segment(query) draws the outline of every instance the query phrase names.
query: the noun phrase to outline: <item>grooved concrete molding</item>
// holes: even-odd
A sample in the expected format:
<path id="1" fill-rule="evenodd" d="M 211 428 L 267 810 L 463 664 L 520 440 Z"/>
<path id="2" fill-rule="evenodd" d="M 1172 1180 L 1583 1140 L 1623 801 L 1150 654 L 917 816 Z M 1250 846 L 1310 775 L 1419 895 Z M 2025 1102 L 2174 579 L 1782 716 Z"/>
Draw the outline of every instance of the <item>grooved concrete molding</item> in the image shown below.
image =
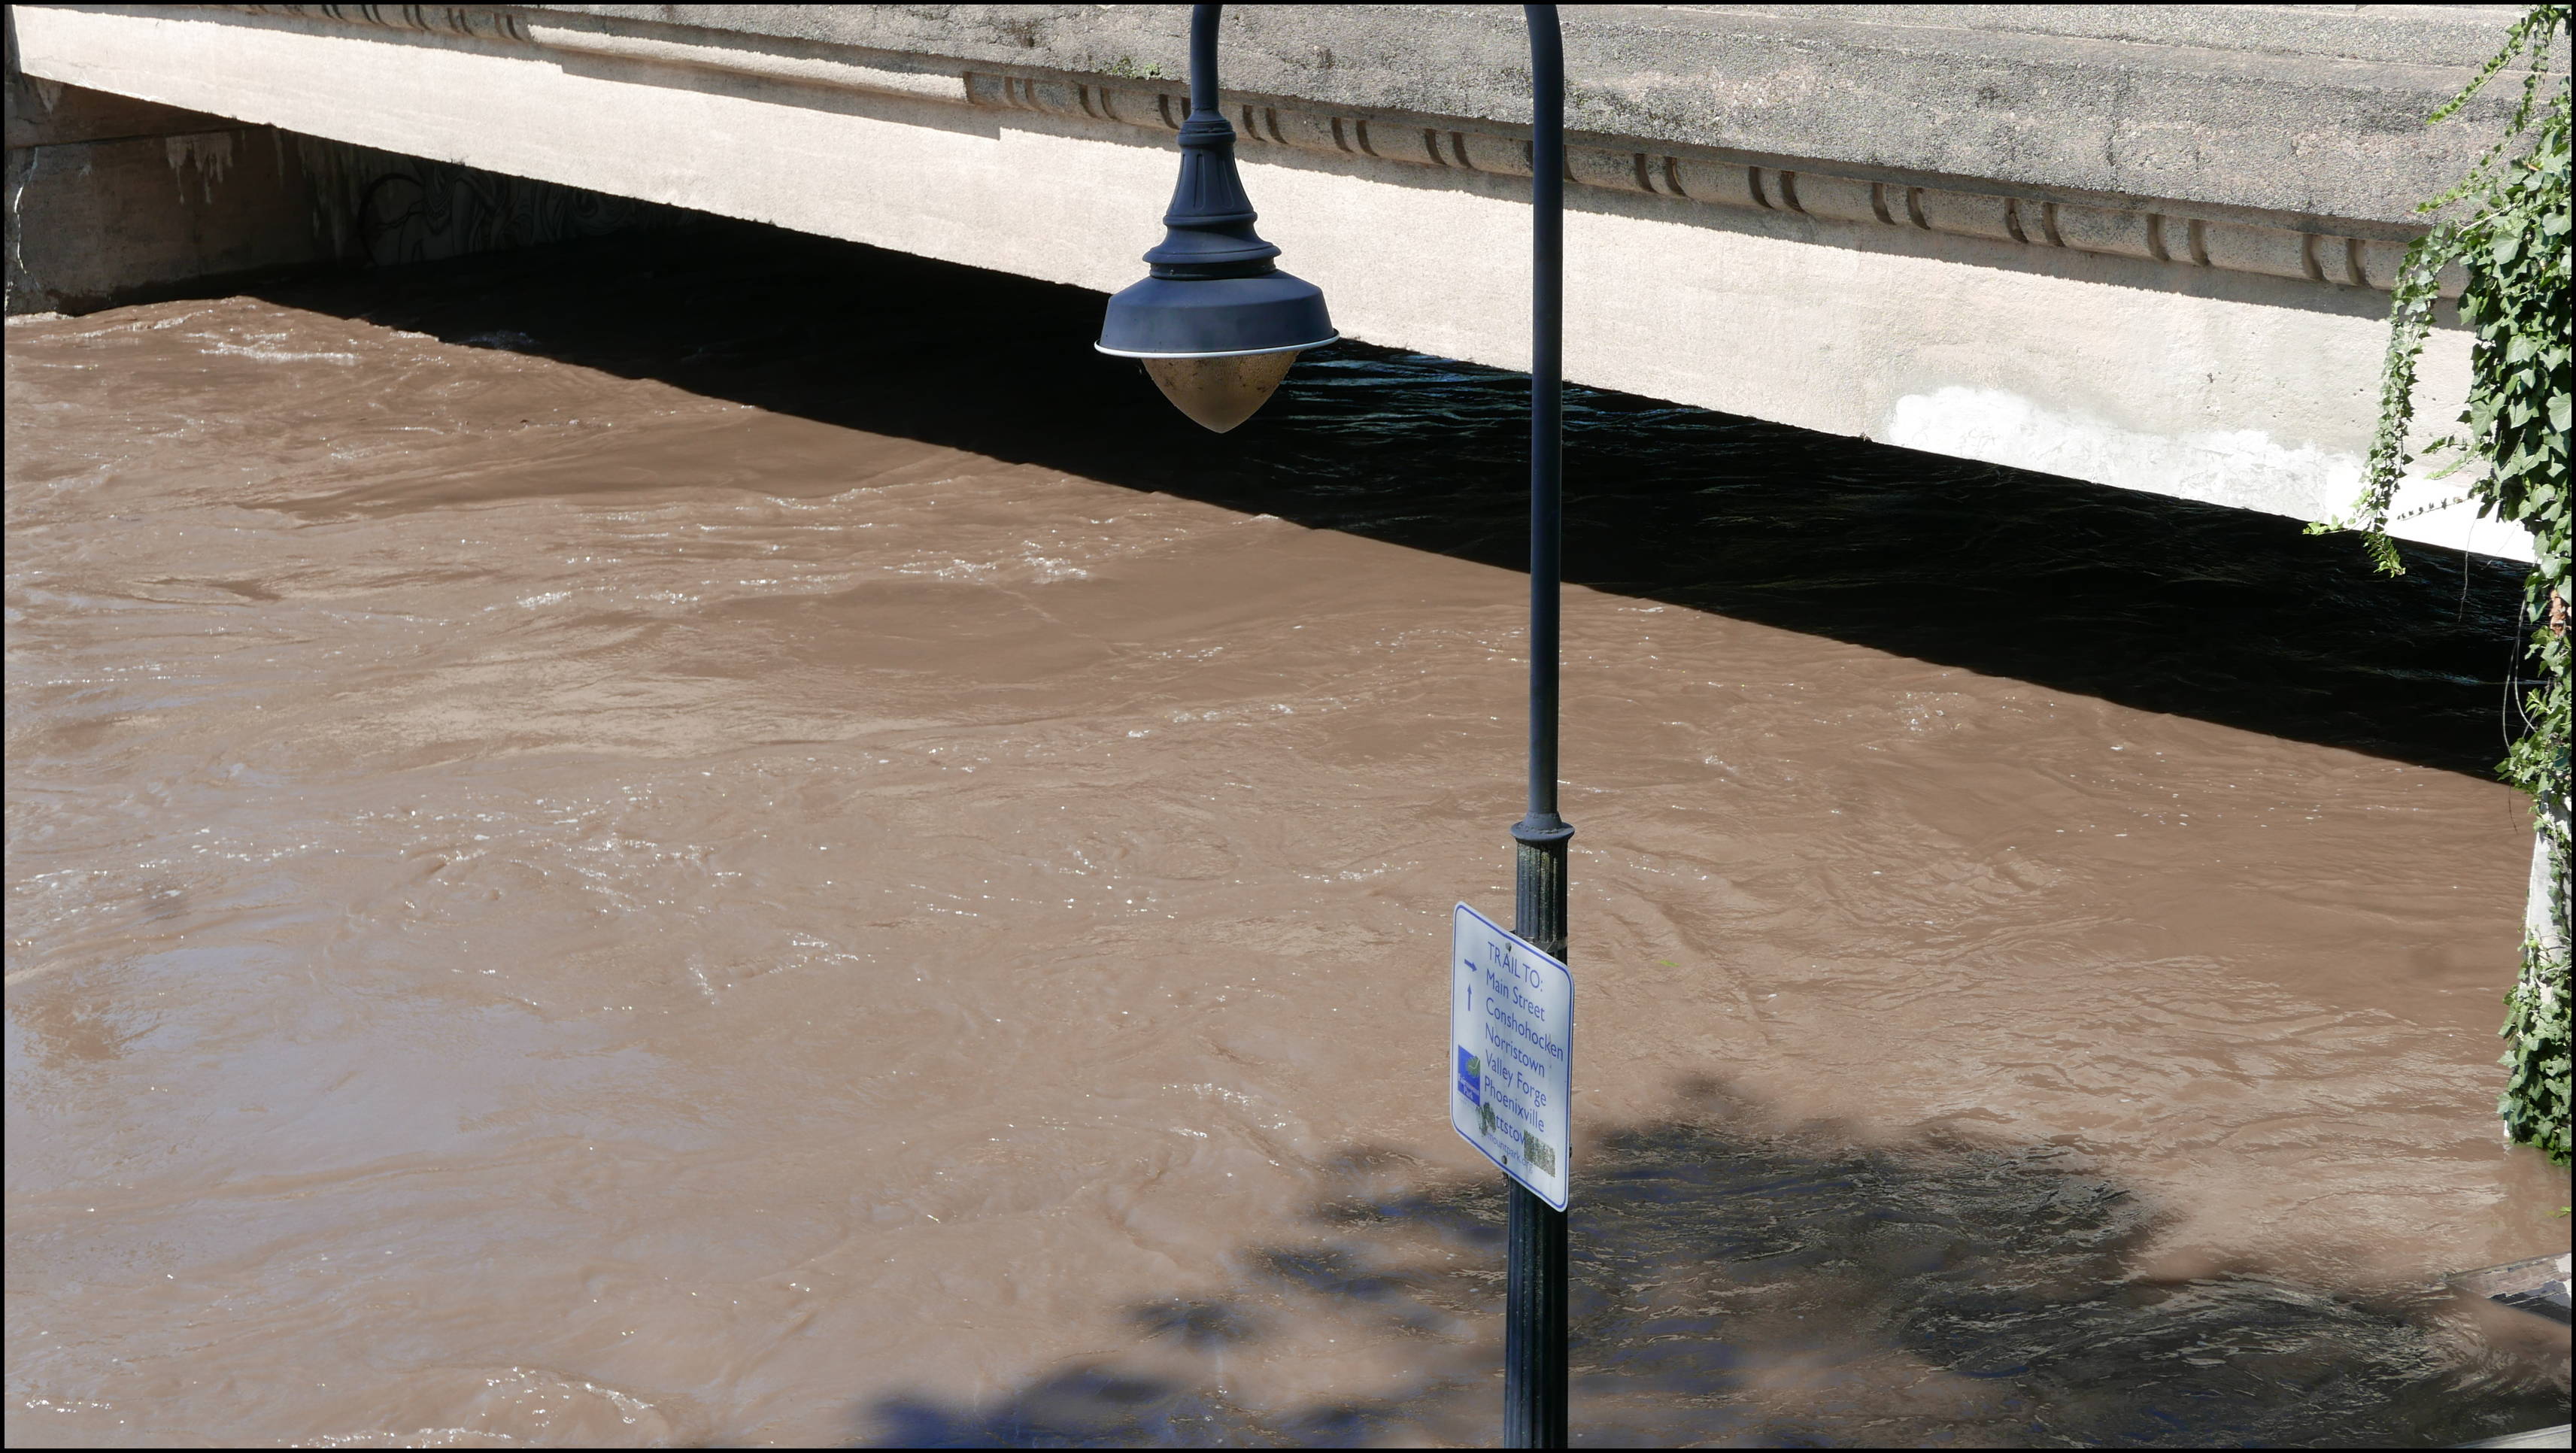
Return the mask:
<path id="1" fill-rule="evenodd" d="M 1684 201 L 2383 290 L 2420 228 L 2412 206 L 2447 186 L 2492 138 L 2514 88 L 2502 85 L 2455 126 L 2428 129 L 2422 119 L 2485 61 L 2516 11 L 2511 7 L 1827 6 L 1584 6 L 1568 12 L 1569 107 L 1580 135 L 1567 156 L 1569 182 Z M 224 8 L 411 29 L 1176 132 L 1183 113 L 1186 6 L 239 5 Z M 1228 20 L 1244 89 L 1229 88 L 1229 110 L 1245 141 L 1395 163 L 1527 176 L 1526 101 L 1509 6 L 1279 6 L 1243 8 Z"/>

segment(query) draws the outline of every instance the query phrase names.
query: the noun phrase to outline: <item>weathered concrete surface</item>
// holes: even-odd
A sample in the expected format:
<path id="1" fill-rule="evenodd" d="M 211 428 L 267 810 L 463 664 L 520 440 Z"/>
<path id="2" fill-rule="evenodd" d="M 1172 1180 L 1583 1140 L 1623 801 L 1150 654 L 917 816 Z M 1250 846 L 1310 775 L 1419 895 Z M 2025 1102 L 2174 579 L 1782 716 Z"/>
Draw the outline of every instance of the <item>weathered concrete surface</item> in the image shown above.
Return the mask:
<path id="1" fill-rule="evenodd" d="M 67 312 L 238 286 L 314 266 L 425 260 L 667 220 L 629 200 L 432 162 L 26 75 L 17 68 L 13 43 L 6 78 L 7 312 Z"/>
<path id="2" fill-rule="evenodd" d="M 1765 14 L 1591 7 L 1569 13 L 1571 65 L 1590 87 L 1570 197 L 1568 376 L 1586 383 L 2142 490 L 2320 519 L 2350 499 L 2374 418 L 2388 267 L 2405 202 L 2479 133 L 2434 134 L 2435 162 L 2408 159 L 2428 138 L 2416 119 L 2468 72 L 2309 52 L 2174 60 L 2185 47 L 1954 28 L 1929 41 L 1744 41 Z M 1180 7 L 654 7 L 650 23 L 585 7 L 400 7 L 400 24 L 198 7 L 17 6 L 17 29 L 30 73 L 373 148 L 746 218 L 1107 291 L 1134 280 L 1170 189 Z M 1509 367 L 1526 362 L 1527 165 L 1506 132 L 1458 113 L 1506 110 L 1520 40 L 1511 11 L 1422 6 L 1409 38 L 1393 16 L 1366 13 L 1325 58 L 1342 6 L 1233 11 L 1230 78 L 1376 98 L 1319 111 L 1241 102 L 1246 180 L 1288 267 L 1322 285 L 1346 334 Z M 2407 534 L 2501 554 L 2528 554 L 2526 537 L 2453 508 L 2407 522 Z M 1705 46 L 1707 105 L 1613 117 L 1603 96 L 1689 88 L 1672 35 Z M 2436 337 L 2422 418 L 2439 429 L 2465 386 L 2465 341 Z M 2466 58 L 2498 33 L 2497 17 L 2410 12 L 2408 21 Z M 1785 168 L 1775 153 L 1840 137 L 1879 146 L 1833 173 Z M 2319 69 L 2350 71 L 2343 111 L 2285 141 L 2276 126 L 2329 92 Z M 1962 85 L 2025 70 L 2064 82 L 1989 105 Z M 2157 51 L 2118 77 L 2064 60 L 2065 46 Z M 2120 144 L 2041 145 L 2054 104 Z M 2261 142 L 2280 175 L 2259 185 L 2218 147 Z M 2264 95 L 2275 98 L 2266 125 L 2211 129 Z M 1745 69 L 1763 51 L 1807 56 L 1808 71 Z M 1657 126 L 1700 139 L 1619 151 Z M 1766 84 L 1786 119 L 1755 136 Z M 2330 209 L 2340 235 L 2287 226 Z M 1402 158 L 1379 148 L 1407 139 L 1436 150 Z M 2154 186 L 2153 211 L 2110 205 Z M 1946 168 L 1986 167 L 1975 193 Z M 1878 94 L 1877 122 L 1850 119 Z M 2055 72 L 2029 56 L 2059 46 Z"/>
<path id="3" fill-rule="evenodd" d="M 292 136 L 216 116 L 21 76 L 13 66 L 7 78 L 7 292 L 9 312 L 83 309 L 217 278 L 242 278 L 330 258 L 334 239 L 314 227 L 310 187 Z"/>
<path id="4" fill-rule="evenodd" d="M 1869 168 L 1907 177 L 1991 180 L 2083 197 L 2180 200 L 2323 220 L 2367 221 L 2412 231 L 2415 203 L 2446 188 L 2493 137 L 2511 94 L 2476 102 L 2459 125 L 2428 131 L 2423 118 L 2489 57 L 2518 9 L 2510 6 L 2144 6 L 1588 5 L 1566 11 L 1569 128 L 1582 132 Z M 1527 45 L 1517 7 L 1490 5 L 1262 5 L 1228 11 L 1224 63 L 1228 91 L 1370 110 L 1527 124 Z M 522 6 L 1093 76 L 1185 76 L 1186 5 L 659 5 L 569 4 Z"/>

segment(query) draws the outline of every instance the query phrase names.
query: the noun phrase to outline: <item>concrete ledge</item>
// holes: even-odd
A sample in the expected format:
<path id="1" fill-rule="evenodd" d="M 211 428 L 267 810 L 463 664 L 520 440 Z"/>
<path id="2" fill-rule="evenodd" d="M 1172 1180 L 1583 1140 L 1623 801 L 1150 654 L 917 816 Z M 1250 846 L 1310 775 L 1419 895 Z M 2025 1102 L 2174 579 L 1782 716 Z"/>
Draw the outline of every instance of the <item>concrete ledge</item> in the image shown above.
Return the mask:
<path id="1" fill-rule="evenodd" d="M 1671 144 L 1638 149 L 1633 138 L 1596 136 L 1568 147 L 1569 182 L 1714 205 L 1784 211 L 1865 227 L 1874 225 L 2385 291 L 2409 241 L 2421 232 L 2410 207 L 2448 183 L 2423 165 L 2488 134 L 2476 124 L 2407 134 L 2345 216 L 2243 205 L 2246 187 L 2210 185 L 2210 175 L 2167 176 L 2196 190 L 2150 198 L 2089 185 L 2123 179 L 2095 168 L 2043 169 L 2016 181 L 1997 157 L 1985 176 L 1886 164 L 1889 138 L 1852 106 L 1830 110 L 1835 127 L 1768 104 L 1758 108 L 1773 137 L 1805 145 L 1807 154 L 1718 143 L 1728 127 L 1665 125 Z M 339 6 L 91 7 L 132 14 L 223 8 L 335 24 L 486 40 L 550 51 L 1176 131 L 1186 107 L 1186 87 L 1153 79 L 1178 67 L 1132 55 L 1180 44 L 1159 8 L 1031 6 Z M 1684 40 L 1678 56 L 1799 55 L 1825 44 L 1868 54 L 1895 44 L 1912 91 L 1958 83 L 1960 59 L 2056 48 L 2055 63 L 2097 75 L 2180 74 L 2205 87 L 2245 84 L 2241 64 L 2219 65 L 2200 49 L 2089 37 L 1923 24 L 1922 12 L 1993 11 L 1998 7 L 1908 7 L 1909 26 L 1826 15 L 1796 33 L 1743 34 L 1676 7 L 1582 7 L 1569 24 L 1569 41 L 1615 48 L 1651 36 Z M 1245 143 L 1514 177 L 1529 175 L 1525 122 L 1364 106 L 1329 107 L 1288 95 L 1231 93 L 1230 112 Z M 2271 57 L 2268 98 L 2309 107 L 2324 98 L 2430 109 L 2471 73 L 2458 67 L 2403 67 L 2357 74 L 2341 55 L 2292 65 Z M 1408 49 L 1377 70 L 1322 49 L 1337 89 L 1400 96 L 1421 52 Z M 2415 17 L 2403 34 L 2465 55 L 2500 29 L 2475 9 L 2461 22 Z M 1482 8 L 1400 7 L 1440 38 L 1450 29 L 1498 44 Z M 1281 16 L 1261 10 L 1242 22 L 1252 70 L 1278 72 Z M 1362 13 L 1352 27 L 1360 43 L 1385 45 L 1392 17 Z M 2361 149 L 2327 169 L 2298 158 L 2299 176 L 2355 179 Z M 1104 74 L 1042 69 L 1045 60 L 1095 64 L 1110 47 L 1123 47 Z M 1596 90 L 1591 109 L 1636 118 L 1636 99 Z M 2227 175 L 2281 167 L 2284 157 L 2240 158 Z M 2347 24 L 2326 38 L 2394 39 Z M 2238 118 L 2226 141 L 2266 138 Z M 2119 119 L 2134 123 L 2139 101 L 2121 94 Z M 2047 126 L 2062 150 L 2066 117 L 2050 114 Z M 1503 97 L 1480 89 L 1471 96 L 1489 113 Z M 1879 95 L 1873 108 L 1899 110 L 1901 97 Z M 2453 297 L 2464 279 L 2454 270 L 2444 288 Z M 1668 71 L 1690 62 L 1658 52 Z M 2389 184 L 2422 190 L 2383 196 Z"/>
<path id="2" fill-rule="evenodd" d="M 1701 148 L 1870 177 L 1933 186 L 1980 180 L 2048 196 L 2254 212 L 2276 225 L 2350 231 L 2354 223 L 2411 228 L 2415 202 L 2442 191 L 2491 140 L 2512 99 L 2503 87 L 2446 128 L 2423 121 L 2491 56 L 2519 9 L 2494 5 L 2416 6 L 1586 5 L 1565 10 L 1569 126 L 1629 149 Z M 1321 112 L 1402 115 L 1517 129 L 1528 120 L 1525 38 L 1514 7 L 1482 5 L 1234 6 L 1226 15 L 1225 75 L 1248 99 Z M 1186 75 L 1186 5 L 675 5 L 571 4 L 517 6 L 521 14 L 583 15 L 779 42 L 951 59 L 966 68 L 1045 71 L 1106 81 Z"/>

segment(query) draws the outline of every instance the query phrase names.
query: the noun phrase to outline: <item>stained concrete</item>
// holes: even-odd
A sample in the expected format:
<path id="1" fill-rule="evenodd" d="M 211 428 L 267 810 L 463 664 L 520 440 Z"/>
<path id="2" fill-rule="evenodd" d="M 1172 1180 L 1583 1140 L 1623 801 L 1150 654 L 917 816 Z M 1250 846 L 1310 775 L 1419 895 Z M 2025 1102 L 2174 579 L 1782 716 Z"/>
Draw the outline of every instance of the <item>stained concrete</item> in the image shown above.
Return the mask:
<path id="1" fill-rule="evenodd" d="M 1890 174 L 2017 183 L 2077 197 L 2181 200 L 2295 216 L 2413 227 L 2415 203 L 2444 189 L 2492 139 L 2513 98 L 2503 87 L 2442 130 L 2423 121 L 2493 54 L 2516 6 L 2145 6 L 1585 5 L 1564 11 L 1569 127 L 1577 132 L 1886 169 Z M 1230 6 L 1223 24 L 1227 90 L 1352 108 L 1527 124 L 1527 46 L 1518 7 L 1487 5 Z M 1139 77 L 1186 75 L 1187 5 L 673 5 L 565 4 L 522 7 L 1076 74 Z"/>
<path id="2" fill-rule="evenodd" d="M 6 93 L 7 312 L 82 312 L 120 304 L 221 291 L 316 267 L 418 261 L 643 225 L 664 225 L 670 216 L 632 201 L 340 143 L 223 116 L 22 75 L 12 46 Z"/>
<path id="3" fill-rule="evenodd" d="M 337 240 L 316 225 L 312 188 L 293 139 L 265 126 L 18 75 L 13 66 L 7 80 L 7 291 L 9 312 L 77 311 L 222 279 L 245 278 L 327 260 Z"/>

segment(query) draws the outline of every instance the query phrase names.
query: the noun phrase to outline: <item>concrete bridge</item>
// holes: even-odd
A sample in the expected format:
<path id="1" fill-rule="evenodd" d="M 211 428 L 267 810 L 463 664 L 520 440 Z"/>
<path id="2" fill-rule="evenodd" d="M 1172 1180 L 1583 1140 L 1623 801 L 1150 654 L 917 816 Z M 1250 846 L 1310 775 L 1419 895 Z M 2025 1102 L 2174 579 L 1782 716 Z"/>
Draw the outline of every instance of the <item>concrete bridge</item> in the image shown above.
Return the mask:
<path id="1" fill-rule="evenodd" d="M 2350 500 L 2373 426 L 2389 284 L 2424 199 L 2447 187 L 2498 133 L 2508 88 L 2441 129 L 2422 123 L 2498 46 L 2510 6 L 1665 6 L 1569 8 L 1569 379 L 1659 398 L 2101 483 L 2317 520 Z M 235 273 L 343 256 L 389 154 L 514 181 L 527 215 L 450 246 L 495 245 L 613 221 L 636 202 L 694 208 L 1109 292 L 1138 277 L 1173 178 L 1187 6 L 17 5 L 11 10 L 10 309 L 77 308 Z M 1229 96 L 1248 185 L 1287 267 L 1321 284 L 1346 335 L 1509 368 L 1525 364 L 1527 63 L 1511 6 L 1243 6 L 1227 18 Z M 2528 537 L 2451 506 L 2405 522 L 2415 538 L 2528 559 Z M 2452 328 L 2432 344 L 2424 419 L 2438 432 L 2466 387 L 2466 339 Z M 2401 506 L 2446 497 L 2428 482 Z"/>

